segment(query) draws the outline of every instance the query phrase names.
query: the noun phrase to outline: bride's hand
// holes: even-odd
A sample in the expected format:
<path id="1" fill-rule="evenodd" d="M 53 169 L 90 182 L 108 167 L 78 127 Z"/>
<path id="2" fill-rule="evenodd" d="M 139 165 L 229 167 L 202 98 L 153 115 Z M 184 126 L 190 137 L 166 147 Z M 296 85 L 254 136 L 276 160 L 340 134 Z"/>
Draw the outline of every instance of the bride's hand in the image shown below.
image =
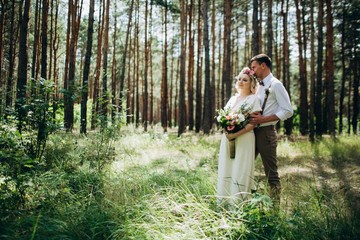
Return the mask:
<path id="1" fill-rule="evenodd" d="M 229 141 L 230 141 L 236 138 L 235 134 L 231 133 L 226 133 L 226 136 Z"/>

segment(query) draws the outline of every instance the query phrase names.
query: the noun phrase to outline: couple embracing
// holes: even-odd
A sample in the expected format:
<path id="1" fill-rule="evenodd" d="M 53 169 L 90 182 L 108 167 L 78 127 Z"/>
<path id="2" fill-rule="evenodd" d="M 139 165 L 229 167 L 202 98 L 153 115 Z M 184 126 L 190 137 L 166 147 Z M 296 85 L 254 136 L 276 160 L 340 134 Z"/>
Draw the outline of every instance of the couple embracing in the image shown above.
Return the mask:
<path id="1" fill-rule="evenodd" d="M 235 87 L 238 93 L 234 96 L 232 96 L 222 111 L 233 114 L 235 117 L 230 126 L 224 128 L 220 147 L 218 171 L 218 188 L 217 192 L 218 200 L 218 204 L 232 204 L 236 202 L 245 200 L 250 192 L 255 189 L 254 178 L 254 160 L 259 153 L 262 160 L 267 181 L 270 188 L 270 196 L 275 200 L 279 200 L 281 188 L 277 165 L 277 158 L 276 154 L 277 140 L 275 125 L 279 120 L 283 121 L 292 116 L 293 112 L 288 94 L 282 83 L 271 74 L 271 60 L 266 54 L 258 54 L 250 60 L 251 68 L 244 68 L 237 77 Z M 246 113 L 246 119 L 242 122 L 242 127 L 237 129 L 231 125 L 235 125 L 240 115 L 244 116 Z M 231 145 L 235 145 L 233 150 Z"/>

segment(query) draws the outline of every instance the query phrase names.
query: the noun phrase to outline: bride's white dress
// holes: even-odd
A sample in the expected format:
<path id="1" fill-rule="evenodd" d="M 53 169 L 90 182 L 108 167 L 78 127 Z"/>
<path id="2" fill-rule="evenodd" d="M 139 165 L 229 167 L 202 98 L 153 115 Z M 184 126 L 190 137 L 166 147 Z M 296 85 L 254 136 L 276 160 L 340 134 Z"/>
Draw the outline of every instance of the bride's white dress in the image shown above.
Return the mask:
<path id="1" fill-rule="evenodd" d="M 255 136 L 253 131 L 249 131 L 235 139 L 235 158 L 230 158 L 229 142 L 224 133 L 223 134 L 220 147 L 218 170 L 218 184 L 217 189 L 218 203 L 227 203 L 231 204 L 239 200 L 245 200 L 247 195 L 254 187 L 254 171 L 255 149 Z M 224 108 L 231 107 L 231 111 L 238 111 L 241 105 L 245 102 L 253 108 L 251 112 L 261 111 L 259 99 L 255 95 L 251 95 L 241 101 L 238 95 L 234 95 L 229 101 Z"/>

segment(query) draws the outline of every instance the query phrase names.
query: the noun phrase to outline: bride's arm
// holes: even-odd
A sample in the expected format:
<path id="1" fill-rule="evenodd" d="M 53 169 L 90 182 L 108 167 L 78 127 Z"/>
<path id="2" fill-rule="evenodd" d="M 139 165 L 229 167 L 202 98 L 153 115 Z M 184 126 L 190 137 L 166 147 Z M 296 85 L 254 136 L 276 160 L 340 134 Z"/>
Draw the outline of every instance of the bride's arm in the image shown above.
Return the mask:
<path id="1" fill-rule="evenodd" d="M 255 126 L 256 125 L 253 125 L 249 123 L 244 127 L 244 128 L 235 133 L 230 133 L 226 134 L 226 136 L 229 141 L 234 139 L 241 135 L 242 135 L 248 132 L 253 130 Z"/>

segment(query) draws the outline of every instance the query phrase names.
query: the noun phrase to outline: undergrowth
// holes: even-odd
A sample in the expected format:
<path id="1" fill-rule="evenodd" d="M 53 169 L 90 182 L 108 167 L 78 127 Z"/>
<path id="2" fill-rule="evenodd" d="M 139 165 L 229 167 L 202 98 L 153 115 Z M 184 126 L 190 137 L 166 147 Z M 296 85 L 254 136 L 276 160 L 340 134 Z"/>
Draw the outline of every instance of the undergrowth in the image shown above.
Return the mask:
<path id="1" fill-rule="evenodd" d="M 25 174 L 22 203 L 18 205 L 19 196 L 14 177 L 10 179 L 6 174 L 10 166 L 1 160 L 1 196 L 0 239 L 7 239 L 356 239 L 360 233 L 359 213 L 360 161 L 360 144 L 357 137 L 339 137 L 336 141 L 324 139 L 312 145 L 306 141 L 293 141 L 281 140 L 279 144 L 279 168 L 282 179 L 283 190 L 280 206 L 274 205 L 268 196 L 260 158 L 256 160 L 256 178 L 258 187 L 249 200 L 239 203 L 230 209 L 219 209 L 216 204 L 217 160 L 220 138 L 218 134 L 208 136 L 189 133 L 177 138 L 175 133 L 164 134 L 156 127 L 147 133 L 129 127 L 110 128 L 101 132 L 91 132 L 86 135 L 59 133 L 49 136 L 40 165 L 20 173 Z M 20 139 L 8 129 L 1 136 L 1 153 L 12 154 L 12 158 L 23 158 L 26 154 L 17 152 L 16 143 Z"/>

